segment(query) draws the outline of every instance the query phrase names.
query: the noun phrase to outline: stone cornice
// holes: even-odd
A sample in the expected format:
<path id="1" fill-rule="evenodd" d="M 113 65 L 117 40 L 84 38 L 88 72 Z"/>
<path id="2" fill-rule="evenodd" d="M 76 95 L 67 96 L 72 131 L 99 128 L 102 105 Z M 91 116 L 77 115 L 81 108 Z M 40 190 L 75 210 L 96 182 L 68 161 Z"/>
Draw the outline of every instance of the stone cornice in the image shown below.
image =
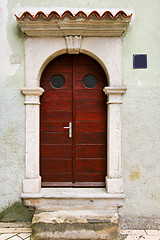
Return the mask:
<path id="1" fill-rule="evenodd" d="M 70 11 L 66 11 L 61 15 L 54 11 L 47 15 L 41 11 L 34 15 L 28 12 L 24 12 L 20 17 L 16 16 L 18 24 L 21 29 L 27 36 L 34 37 L 52 37 L 54 36 L 59 37 L 76 36 L 80 36 L 84 37 L 88 36 L 93 37 L 120 37 L 126 30 L 131 20 L 132 14 L 128 15 L 122 11 L 117 12 L 114 16 L 110 11 L 106 11 L 101 16 L 97 11 L 93 11 L 88 15 L 82 11 L 80 11 L 74 15 Z"/>

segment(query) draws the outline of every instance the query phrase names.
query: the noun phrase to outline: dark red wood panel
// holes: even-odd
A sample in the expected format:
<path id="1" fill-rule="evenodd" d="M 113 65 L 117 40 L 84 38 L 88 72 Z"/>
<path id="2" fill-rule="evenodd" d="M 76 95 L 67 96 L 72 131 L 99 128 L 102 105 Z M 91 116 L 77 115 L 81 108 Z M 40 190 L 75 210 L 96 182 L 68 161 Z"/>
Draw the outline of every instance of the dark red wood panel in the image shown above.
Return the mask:
<path id="1" fill-rule="evenodd" d="M 99 100 L 101 97 L 103 93 L 102 90 L 96 91 L 97 90 L 92 90 L 92 91 L 87 89 L 87 90 L 85 89 L 83 90 L 76 90 L 76 99 L 85 100 L 85 101 L 93 99 L 91 100 Z"/>
<path id="2" fill-rule="evenodd" d="M 76 135 L 76 143 L 79 144 L 86 144 L 84 145 L 93 144 L 104 144 L 105 146 L 106 140 L 106 134 L 102 132 L 77 132 Z"/>
<path id="3" fill-rule="evenodd" d="M 42 103 L 44 100 L 51 99 L 54 101 L 55 100 L 62 100 L 60 101 L 68 100 L 68 99 L 72 101 L 72 91 L 70 89 L 67 91 L 64 89 L 60 90 L 62 89 L 57 89 L 57 91 L 55 91 L 55 89 L 46 91 L 47 93 L 46 95 L 45 92 L 43 96 L 42 94 L 41 101 Z"/>
<path id="4" fill-rule="evenodd" d="M 84 110 L 78 111 L 77 109 L 76 113 L 76 117 L 77 121 L 100 121 L 105 120 L 105 115 L 99 114 L 99 112 L 97 111 L 82 111 Z"/>
<path id="5" fill-rule="evenodd" d="M 84 186 L 87 186 L 87 181 L 89 186 L 103 186 L 106 173 L 106 156 L 107 152 L 106 145 L 106 101 L 103 89 L 107 84 L 106 78 L 104 72 L 98 63 L 93 60 L 87 55 L 83 61 L 83 55 L 76 55 L 76 68 L 75 72 L 76 76 L 76 88 L 75 93 L 76 103 L 76 118 L 75 122 L 76 126 L 76 133 L 75 158 L 76 174 L 75 181 L 77 185 L 81 186 L 83 182 L 85 182 Z M 97 78 L 97 84 L 92 88 L 87 88 L 83 82 L 83 78 L 88 74 L 92 75 Z"/>
<path id="6" fill-rule="evenodd" d="M 80 173 L 101 173 L 103 174 L 106 170 L 106 159 L 104 158 L 99 158 L 101 159 L 95 158 L 86 158 L 84 159 L 77 159 L 76 162 L 77 171 Z"/>
<path id="7" fill-rule="evenodd" d="M 45 91 L 41 98 L 41 112 L 40 117 L 41 121 L 40 128 L 41 131 L 40 136 L 40 154 L 41 158 L 40 163 L 40 168 L 42 180 L 42 186 L 48 186 L 57 185 L 51 183 L 68 182 L 72 183 L 72 150 L 73 148 L 72 143 L 72 139 L 68 137 L 68 129 L 64 129 L 65 126 L 68 126 L 68 122 L 72 122 L 72 61 L 72 57 L 68 55 L 64 55 L 63 57 L 61 56 L 50 62 L 43 72 L 41 79 L 41 86 Z M 64 77 L 65 81 L 64 85 L 60 89 L 52 87 L 51 80 L 52 76 L 58 74 Z"/>
<path id="8" fill-rule="evenodd" d="M 56 158 L 72 158 L 72 145 L 65 145 L 67 144 L 62 145 L 58 144 L 54 145 L 48 144 L 41 144 L 41 148 L 40 155 L 41 153 L 41 158 L 53 158 L 53 156 Z"/>
<path id="9" fill-rule="evenodd" d="M 41 138 L 41 144 L 45 144 L 47 142 L 49 144 L 71 144 L 71 142 L 69 138 L 68 137 L 68 131 L 67 133 L 65 129 L 64 128 L 65 132 L 43 132 L 40 134 L 44 137 Z"/>
<path id="10" fill-rule="evenodd" d="M 57 185 L 56 182 L 59 183 L 61 182 L 60 186 L 61 184 L 62 186 L 62 182 L 69 182 L 72 183 L 72 174 L 62 173 L 61 174 L 57 173 L 41 173 L 41 176 L 43 180 L 43 184 L 44 182 L 49 183 L 51 184 L 48 184 L 45 185 L 44 183 L 42 186 L 52 186 L 51 182 L 54 182 L 54 184 L 55 182 L 54 186 L 60 185 L 58 183 Z M 71 183 L 70 185 L 72 185 Z"/>
<path id="11" fill-rule="evenodd" d="M 54 100 L 53 102 L 53 99 L 49 99 L 45 101 L 44 100 L 42 105 L 41 107 L 41 111 L 45 111 L 47 107 L 47 110 L 60 110 L 58 111 L 63 110 L 72 110 L 72 101 L 68 100 L 63 101 L 61 100 Z"/>
<path id="12" fill-rule="evenodd" d="M 76 132 L 103 132 L 103 130 L 106 126 L 105 127 L 106 123 L 103 121 L 94 122 L 92 121 L 93 122 L 89 121 L 91 122 L 83 121 L 85 122 L 77 121 L 76 121 Z"/>
<path id="13" fill-rule="evenodd" d="M 78 145 L 77 143 L 76 148 L 76 158 L 105 158 L 106 156 L 106 147 L 105 145 L 95 144 L 94 145 L 90 144 L 84 145 L 85 144 Z"/>
<path id="14" fill-rule="evenodd" d="M 76 110 L 81 111 L 100 111 L 102 112 L 105 107 L 106 109 L 106 103 L 103 101 L 98 100 L 92 101 L 94 100 L 82 101 L 78 101 L 77 99 L 76 104 Z"/>
<path id="15" fill-rule="evenodd" d="M 53 111 L 55 110 L 44 110 L 46 111 L 41 111 L 41 116 L 40 114 L 42 121 L 48 121 L 46 122 L 53 121 L 63 121 L 65 118 L 65 121 L 70 122 L 72 118 L 72 111 L 68 111 L 67 109 L 66 111 L 62 110 L 64 111 L 60 110 L 62 111 L 57 110 Z"/>
<path id="16" fill-rule="evenodd" d="M 67 173 L 68 174 L 72 174 L 72 158 L 68 159 L 70 158 L 62 158 L 64 159 L 57 158 L 57 159 L 55 158 L 51 159 L 53 158 L 47 159 L 48 158 L 44 159 L 42 157 L 41 162 L 41 166 L 45 174 L 46 173 L 59 173 L 63 174 Z"/>
<path id="17" fill-rule="evenodd" d="M 42 186 L 52 187 L 53 186 L 69 186 L 78 187 L 82 186 L 87 187 L 98 187 L 104 186 L 104 182 L 106 174 L 106 157 L 107 153 L 106 146 L 106 101 L 103 89 L 107 84 L 107 80 L 103 70 L 99 64 L 92 58 L 83 54 L 73 55 L 64 54 L 51 61 L 45 69 L 41 78 L 41 86 L 45 91 L 41 98 L 41 112 L 40 116 L 41 120 L 40 129 L 41 129 L 40 138 L 40 157 L 41 155 L 40 167 L 42 179 Z M 65 85 L 58 89 L 52 87 L 50 80 L 55 73 L 63 76 L 65 80 Z M 87 74 L 93 74 L 97 79 L 97 85 L 93 88 L 89 89 L 84 86 L 83 79 Z M 68 137 L 68 129 L 64 129 L 64 127 L 68 126 L 71 121 L 73 133 L 72 139 Z"/>
<path id="18" fill-rule="evenodd" d="M 93 183 L 93 187 L 94 186 L 94 182 L 104 183 L 104 179 L 106 175 L 107 174 L 93 173 L 92 174 L 86 173 L 77 173 L 76 177 L 77 181 L 75 182 L 89 182 Z M 102 184 L 98 184 L 101 186 L 102 186 Z"/>

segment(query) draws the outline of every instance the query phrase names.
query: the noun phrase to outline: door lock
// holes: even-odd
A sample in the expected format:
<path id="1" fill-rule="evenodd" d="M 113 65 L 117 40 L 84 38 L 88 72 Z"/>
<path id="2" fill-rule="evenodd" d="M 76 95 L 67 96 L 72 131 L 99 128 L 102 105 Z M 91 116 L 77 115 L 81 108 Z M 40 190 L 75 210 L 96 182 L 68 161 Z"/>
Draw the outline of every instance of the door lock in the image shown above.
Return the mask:
<path id="1" fill-rule="evenodd" d="M 68 127 L 64 127 L 65 129 L 69 129 L 69 138 L 73 137 L 72 136 L 72 124 L 73 123 L 69 122 L 69 126 Z"/>

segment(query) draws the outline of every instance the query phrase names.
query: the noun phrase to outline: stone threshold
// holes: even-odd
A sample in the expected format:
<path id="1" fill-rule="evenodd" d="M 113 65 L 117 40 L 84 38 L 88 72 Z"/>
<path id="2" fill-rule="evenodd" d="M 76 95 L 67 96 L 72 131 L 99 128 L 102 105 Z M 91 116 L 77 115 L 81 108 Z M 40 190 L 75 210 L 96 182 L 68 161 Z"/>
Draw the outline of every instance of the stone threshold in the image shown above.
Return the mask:
<path id="1" fill-rule="evenodd" d="M 85 208 L 83 207 L 90 208 L 100 208 L 113 207 L 115 208 L 123 206 L 123 202 L 125 195 L 123 194 L 109 194 L 107 193 L 105 188 L 42 188 L 39 193 L 22 193 L 21 196 L 25 205 L 31 207 L 33 207 L 37 209 L 49 210 L 53 210 L 55 207 L 60 208 L 63 206 L 63 208 L 67 208 L 67 209 L 75 207 L 76 208 Z"/>
<path id="2" fill-rule="evenodd" d="M 30 198 L 72 198 L 74 199 L 79 198 L 86 199 L 90 198 L 101 199 L 119 199 L 123 200 L 125 197 L 125 196 L 122 192 L 122 194 L 117 193 L 113 194 L 109 194 L 106 192 L 106 188 L 41 188 L 40 192 L 38 193 L 22 193 L 21 196 L 23 199 Z"/>

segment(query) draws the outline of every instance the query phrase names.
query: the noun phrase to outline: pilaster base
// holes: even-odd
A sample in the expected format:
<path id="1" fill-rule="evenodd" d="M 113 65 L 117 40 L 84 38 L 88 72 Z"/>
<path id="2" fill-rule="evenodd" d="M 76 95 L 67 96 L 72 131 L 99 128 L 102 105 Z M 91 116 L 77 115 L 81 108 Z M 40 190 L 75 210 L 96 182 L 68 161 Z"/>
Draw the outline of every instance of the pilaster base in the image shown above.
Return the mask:
<path id="1" fill-rule="evenodd" d="M 41 187 L 41 177 L 39 176 L 38 178 L 32 179 L 24 179 L 23 182 L 23 193 L 38 193 L 40 191 Z"/>
<path id="2" fill-rule="evenodd" d="M 110 178 L 106 177 L 106 186 L 107 192 L 112 194 L 117 193 L 123 193 L 123 179 L 121 178 Z"/>

